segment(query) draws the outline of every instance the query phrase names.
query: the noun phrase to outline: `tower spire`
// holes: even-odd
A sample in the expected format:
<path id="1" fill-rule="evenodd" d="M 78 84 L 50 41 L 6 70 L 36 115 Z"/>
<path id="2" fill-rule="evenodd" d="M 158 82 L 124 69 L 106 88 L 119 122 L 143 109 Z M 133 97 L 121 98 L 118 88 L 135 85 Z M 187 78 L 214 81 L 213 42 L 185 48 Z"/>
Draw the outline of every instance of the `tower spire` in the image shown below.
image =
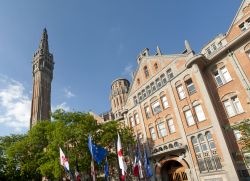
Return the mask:
<path id="1" fill-rule="evenodd" d="M 49 51 L 48 40 L 48 36 L 46 28 L 44 28 L 38 49 L 36 51 L 33 57 L 32 65 L 33 71 L 32 69 L 33 81 L 33 89 L 32 102 L 31 109 L 30 128 L 31 128 L 38 122 L 44 120 L 50 120 L 51 106 L 51 84 L 53 77 L 53 73 L 54 65 L 53 56 Z"/>
<path id="2" fill-rule="evenodd" d="M 45 53 L 49 53 L 48 36 L 47 31 L 47 30 L 48 29 L 44 28 L 40 42 L 39 46 L 39 50 L 41 50 L 41 52 Z"/>

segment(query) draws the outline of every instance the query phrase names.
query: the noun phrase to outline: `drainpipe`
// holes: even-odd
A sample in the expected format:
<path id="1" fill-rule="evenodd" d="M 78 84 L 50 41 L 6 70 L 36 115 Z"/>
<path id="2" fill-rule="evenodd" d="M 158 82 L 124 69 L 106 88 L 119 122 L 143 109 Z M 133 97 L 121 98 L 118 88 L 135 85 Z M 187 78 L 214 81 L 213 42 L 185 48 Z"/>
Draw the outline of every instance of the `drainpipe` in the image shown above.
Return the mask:
<path id="1" fill-rule="evenodd" d="M 228 51 L 229 58 L 230 56 L 231 58 L 232 59 L 234 64 L 236 65 L 236 70 L 237 68 L 240 75 L 240 79 L 241 78 L 246 87 L 247 93 L 249 100 L 247 101 L 250 101 L 250 83 L 245 74 L 245 73 L 242 68 L 240 64 L 233 51 L 229 50 Z"/>

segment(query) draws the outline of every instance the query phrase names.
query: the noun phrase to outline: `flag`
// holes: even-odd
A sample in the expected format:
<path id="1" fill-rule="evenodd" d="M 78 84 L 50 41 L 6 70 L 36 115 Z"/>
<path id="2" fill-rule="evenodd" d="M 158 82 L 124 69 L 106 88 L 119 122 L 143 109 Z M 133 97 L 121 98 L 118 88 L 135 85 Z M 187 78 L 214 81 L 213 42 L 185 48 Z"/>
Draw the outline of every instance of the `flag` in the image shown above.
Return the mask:
<path id="1" fill-rule="evenodd" d="M 91 135 L 89 135 L 88 140 L 88 145 L 92 158 L 99 164 L 100 164 L 102 160 L 106 157 L 108 153 L 107 150 L 100 146 L 96 145 L 92 142 L 92 138 Z"/>
<path id="2" fill-rule="evenodd" d="M 153 176 L 152 170 L 150 164 L 149 157 L 148 159 L 146 148 L 144 148 L 144 164 L 146 175 L 146 177 L 150 177 Z"/>
<path id="3" fill-rule="evenodd" d="M 138 177 L 139 176 L 141 178 L 143 178 L 143 174 L 142 167 L 141 158 L 142 160 L 140 149 L 139 141 L 137 139 L 136 150 L 135 159 L 133 167 L 133 172 L 134 176 Z"/>
<path id="4" fill-rule="evenodd" d="M 69 170 L 69 164 L 68 159 L 63 152 L 61 148 L 59 148 L 60 152 L 60 163 L 63 167 L 64 165 L 64 167 L 68 172 Z"/>
<path id="5" fill-rule="evenodd" d="M 105 178 L 108 178 L 109 174 L 109 170 L 108 161 L 106 160 L 104 167 Z"/>
<path id="6" fill-rule="evenodd" d="M 76 181 L 81 181 L 81 178 L 79 172 L 78 162 L 76 158 L 75 164 L 75 168 L 76 166 L 75 171 L 75 175 Z"/>
<path id="7" fill-rule="evenodd" d="M 117 147 L 117 151 L 118 157 L 119 166 L 122 172 L 121 179 L 124 180 L 125 180 L 125 176 L 127 168 L 126 163 L 124 161 L 122 151 L 122 147 L 120 137 L 118 133 Z"/>

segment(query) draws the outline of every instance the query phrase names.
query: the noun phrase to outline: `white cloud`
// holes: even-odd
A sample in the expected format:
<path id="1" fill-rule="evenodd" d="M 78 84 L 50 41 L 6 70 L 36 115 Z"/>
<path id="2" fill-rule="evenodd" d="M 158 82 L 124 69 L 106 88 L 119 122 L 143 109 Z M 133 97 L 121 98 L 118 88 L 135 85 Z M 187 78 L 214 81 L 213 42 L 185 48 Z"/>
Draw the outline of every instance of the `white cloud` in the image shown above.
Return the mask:
<path id="1" fill-rule="evenodd" d="M 19 82 L 2 75 L 0 75 L 0 81 L 1 85 L 0 90 L 0 123 L 3 124 L 8 127 L 13 128 L 15 132 L 19 132 L 29 127 L 30 114 L 31 108 L 31 101 L 26 92 L 25 94 L 25 89 L 22 83 Z"/>
<path id="2" fill-rule="evenodd" d="M 128 64 L 124 69 L 123 71 L 123 75 L 124 75 L 128 76 L 133 77 L 133 65 L 132 64 Z"/>
<path id="3" fill-rule="evenodd" d="M 55 106 L 56 107 L 52 106 L 52 112 L 53 112 L 58 109 L 63 109 L 65 111 L 69 111 L 70 109 L 70 107 L 66 104 L 68 103 L 64 102 L 60 104 Z"/>
<path id="4" fill-rule="evenodd" d="M 69 90 L 66 88 L 65 87 L 64 92 L 65 96 L 68 98 L 76 97 L 75 96 L 75 94 L 74 94 Z"/>

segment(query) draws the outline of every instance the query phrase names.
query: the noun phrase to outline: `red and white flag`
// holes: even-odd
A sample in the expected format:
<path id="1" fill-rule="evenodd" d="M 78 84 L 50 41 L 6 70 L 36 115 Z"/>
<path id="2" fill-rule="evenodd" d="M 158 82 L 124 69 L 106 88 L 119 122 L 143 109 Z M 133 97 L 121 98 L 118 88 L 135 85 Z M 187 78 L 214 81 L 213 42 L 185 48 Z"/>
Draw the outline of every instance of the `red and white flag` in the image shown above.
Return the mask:
<path id="1" fill-rule="evenodd" d="M 60 164 L 63 166 L 69 171 L 69 163 L 67 158 L 63 152 L 61 148 L 59 148 L 60 152 Z"/>
<path id="2" fill-rule="evenodd" d="M 123 158 L 122 149 L 122 147 L 120 137 L 118 133 L 117 148 L 118 159 L 120 170 L 121 168 L 122 174 L 121 179 L 124 180 L 125 180 L 126 170 L 127 172 L 127 167 L 125 162 Z"/>

